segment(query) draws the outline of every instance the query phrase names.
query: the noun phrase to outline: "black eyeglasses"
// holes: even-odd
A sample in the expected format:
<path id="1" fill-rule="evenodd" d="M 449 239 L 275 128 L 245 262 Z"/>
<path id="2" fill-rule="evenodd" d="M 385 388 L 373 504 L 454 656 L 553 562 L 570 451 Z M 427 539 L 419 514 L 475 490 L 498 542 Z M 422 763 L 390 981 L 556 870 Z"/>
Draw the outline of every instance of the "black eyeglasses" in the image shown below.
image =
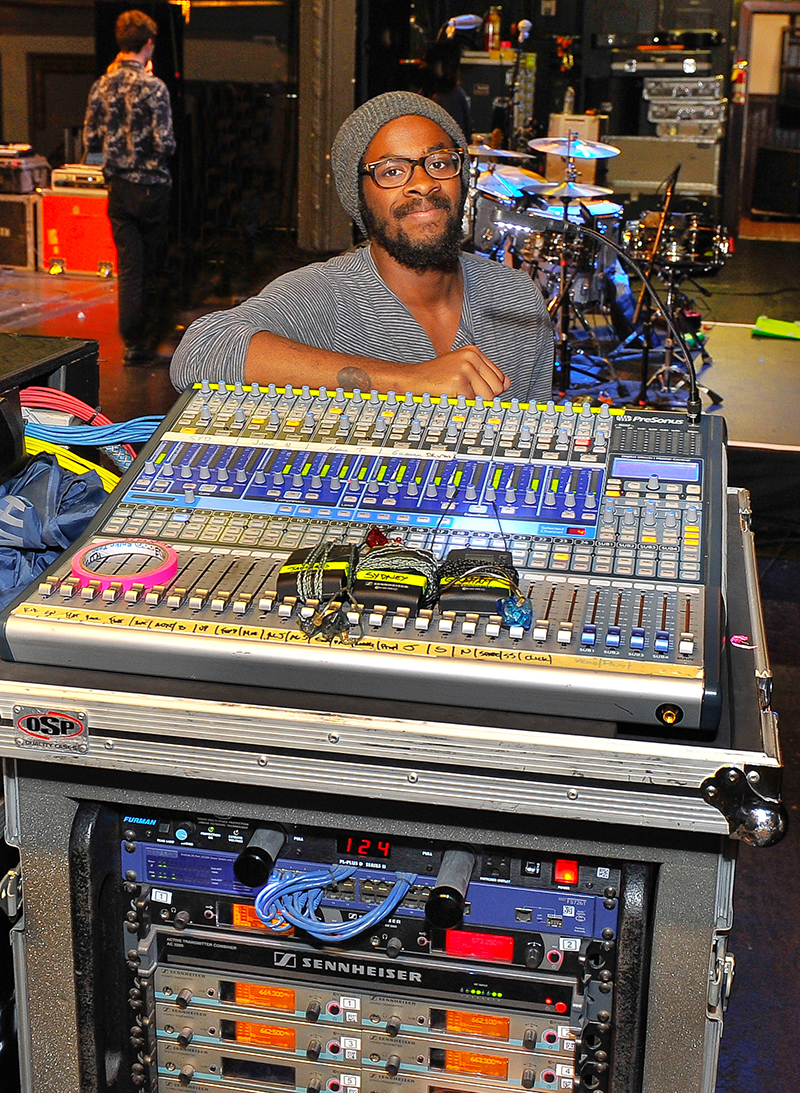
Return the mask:
<path id="1" fill-rule="evenodd" d="M 462 166 L 465 149 L 448 149 L 433 152 L 417 159 L 398 157 L 389 157 L 366 165 L 360 170 L 360 175 L 370 175 L 375 183 L 382 188 L 397 188 L 406 184 L 411 178 L 416 167 L 421 166 L 430 177 L 436 180 L 448 180 L 458 175 Z"/>

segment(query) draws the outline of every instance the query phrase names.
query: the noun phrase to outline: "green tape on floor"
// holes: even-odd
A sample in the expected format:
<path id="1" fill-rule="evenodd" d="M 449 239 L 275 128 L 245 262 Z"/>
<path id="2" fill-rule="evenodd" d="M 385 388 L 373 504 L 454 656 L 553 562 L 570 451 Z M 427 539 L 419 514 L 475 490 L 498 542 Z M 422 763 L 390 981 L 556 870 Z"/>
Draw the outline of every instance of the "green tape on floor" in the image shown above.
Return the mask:
<path id="1" fill-rule="evenodd" d="M 759 316 L 752 330 L 752 337 L 758 337 L 800 340 L 800 321 L 789 322 L 771 319 L 766 316 Z"/>

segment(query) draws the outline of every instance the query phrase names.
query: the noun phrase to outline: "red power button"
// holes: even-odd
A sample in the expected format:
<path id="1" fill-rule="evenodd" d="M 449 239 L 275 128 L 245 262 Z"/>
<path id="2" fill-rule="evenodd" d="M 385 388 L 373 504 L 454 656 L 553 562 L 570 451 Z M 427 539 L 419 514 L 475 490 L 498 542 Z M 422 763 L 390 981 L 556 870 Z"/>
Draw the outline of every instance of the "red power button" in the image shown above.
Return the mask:
<path id="1" fill-rule="evenodd" d="M 554 872 L 554 883 L 574 885 L 578 883 L 578 862 L 574 860 L 561 859 L 557 859 L 555 863 Z"/>

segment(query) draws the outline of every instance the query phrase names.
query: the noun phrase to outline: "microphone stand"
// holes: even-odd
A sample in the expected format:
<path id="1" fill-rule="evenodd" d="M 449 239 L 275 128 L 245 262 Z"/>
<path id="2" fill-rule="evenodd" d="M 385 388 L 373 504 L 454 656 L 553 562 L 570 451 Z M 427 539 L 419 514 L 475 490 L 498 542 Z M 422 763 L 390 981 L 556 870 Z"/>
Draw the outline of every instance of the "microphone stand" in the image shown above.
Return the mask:
<path id="1" fill-rule="evenodd" d="M 640 388 L 634 405 L 643 406 L 647 405 L 647 396 L 651 337 L 652 333 L 652 309 L 649 296 L 643 284 L 631 324 L 635 328 L 640 316 L 644 311 L 642 334 L 643 339 L 640 384 Z M 652 272 L 655 258 L 658 252 L 675 190 L 681 165 L 679 164 L 668 180 L 663 210 L 660 215 L 656 235 L 646 259 L 646 265 L 648 278 Z M 666 353 L 671 363 L 674 344 L 668 332 L 665 347 Z"/>

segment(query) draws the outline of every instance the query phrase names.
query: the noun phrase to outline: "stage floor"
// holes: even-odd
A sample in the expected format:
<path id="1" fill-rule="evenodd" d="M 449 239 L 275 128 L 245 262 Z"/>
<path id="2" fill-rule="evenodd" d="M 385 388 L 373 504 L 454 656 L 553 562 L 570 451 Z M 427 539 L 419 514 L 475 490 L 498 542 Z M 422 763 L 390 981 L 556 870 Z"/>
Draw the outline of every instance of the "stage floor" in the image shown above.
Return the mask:
<path id="1" fill-rule="evenodd" d="M 722 415 L 727 421 L 729 440 L 732 444 L 768 449 L 772 448 L 800 450 L 800 341 L 754 338 L 749 325 L 729 323 L 705 324 L 704 329 L 708 336 L 707 348 L 714 362 L 703 374 L 702 380 L 724 397 L 721 406 L 703 407 L 710 412 Z"/>

